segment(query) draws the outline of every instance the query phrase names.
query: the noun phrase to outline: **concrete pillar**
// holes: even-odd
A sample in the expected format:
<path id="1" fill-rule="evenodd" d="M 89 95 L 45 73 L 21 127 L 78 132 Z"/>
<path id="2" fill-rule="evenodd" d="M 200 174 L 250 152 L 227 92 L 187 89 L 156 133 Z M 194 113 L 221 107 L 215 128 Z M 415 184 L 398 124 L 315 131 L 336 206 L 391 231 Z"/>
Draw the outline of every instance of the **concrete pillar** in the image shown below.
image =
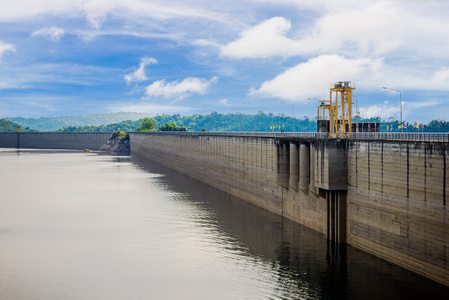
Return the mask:
<path id="1" fill-rule="evenodd" d="M 299 173 L 299 148 L 297 144 L 295 143 L 290 143 L 290 169 L 289 186 L 292 188 L 296 191 L 298 191 Z"/>
<path id="2" fill-rule="evenodd" d="M 305 144 L 301 144 L 300 147 L 300 163 L 299 186 L 302 191 L 307 194 L 308 194 L 308 188 L 310 181 L 310 155 L 309 146 Z"/>
<path id="3" fill-rule="evenodd" d="M 290 171 L 289 161 L 290 157 L 289 156 L 289 152 L 290 148 L 288 144 L 280 142 L 277 146 L 277 184 L 278 184 L 287 189 L 288 189 L 289 181 L 289 169 Z"/>
<path id="4" fill-rule="evenodd" d="M 347 192 L 345 191 L 338 191 L 338 206 L 339 234 L 339 243 L 346 243 L 347 237 Z"/>

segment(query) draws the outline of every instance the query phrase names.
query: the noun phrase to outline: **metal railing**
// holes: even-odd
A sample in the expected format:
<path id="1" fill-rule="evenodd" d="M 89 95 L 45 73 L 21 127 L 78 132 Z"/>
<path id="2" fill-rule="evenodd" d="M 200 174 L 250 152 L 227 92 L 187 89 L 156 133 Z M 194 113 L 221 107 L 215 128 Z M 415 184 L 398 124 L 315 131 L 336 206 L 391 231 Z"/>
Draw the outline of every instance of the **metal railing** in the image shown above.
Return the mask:
<path id="1" fill-rule="evenodd" d="M 325 139 L 329 139 L 329 133 L 305 132 L 230 132 L 173 132 L 167 131 L 165 132 L 131 132 L 134 134 L 143 134 L 166 135 L 174 134 L 179 135 L 190 135 L 213 136 L 238 136 L 257 137 L 280 138 L 306 138 Z M 395 133 L 377 132 L 363 133 L 359 132 L 357 133 L 352 133 L 347 137 L 338 137 L 342 139 L 357 139 L 380 140 L 417 141 L 446 142 L 449 142 L 449 133 Z"/>
<path id="2" fill-rule="evenodd" d="M 389 133 L 383 132 L 363 133 L 357 132 L 359 133 L 352 133 L 352 139 L 360 139 L 393 140 L 418 141 L 446 142 L 449 142 L 449 133 Z"/>
<path id="3" fill-rule="evenodd" d="M 162 131 L 160 132 L 129 132 L 132 134 L 142 134 L 165 135 L 183 135 L 190 136 L 194 135 L 209 136 L 235 136 L 258 137 L 274 137 L 281 138 L 285 137 L 300 138 L 328 138 L 328 133 L 302 132 L 283 132 L 285 133 L 279 132 L 215 132 L 211 131 L 205 132 L 201 131 L 193 132 L 167 131 Z"/>

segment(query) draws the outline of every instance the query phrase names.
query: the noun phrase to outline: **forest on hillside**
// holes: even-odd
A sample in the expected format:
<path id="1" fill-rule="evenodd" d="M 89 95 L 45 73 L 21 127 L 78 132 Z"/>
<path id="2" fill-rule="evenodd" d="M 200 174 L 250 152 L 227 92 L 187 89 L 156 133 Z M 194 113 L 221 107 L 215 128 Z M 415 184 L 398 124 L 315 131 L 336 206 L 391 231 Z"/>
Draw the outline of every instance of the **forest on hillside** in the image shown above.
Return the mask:
<path id="1" fill-rule="evenodd" d="M 282 115 L 266 114 L 260 111 L 257 115 L 233 114 L 223 114 L 215 112 L 205 115 L 201 114 L 197 114 L 190 116 L 182 116 L 178 114 L 170 115 L 166 114 L 157 116 L 151 118 L 156 124 L 156 130 L 160 127 L 170 124 L 174 124 L 180 127 L 184 127 L 189 131 L 252 131 L 262 132 L 271 131 L 276 126 L 277 130 L 293 131 L 293 125 L 296 132 L 306 132 L 316 131 L 316 121 L 307 118 L 301 119 L 296 119 Z M 119 128 L 123 131 L 134 131 L 141 124 L 142 120 L 136 121 L 128 121 L 102 126 L 68 126 L 58 130 L 66 132 L 77 131 L 113 131 Z"/>
<path id="2" fill-rule="evenodd" d="M 116 112 L 112 113 L 67 116 L 33 118 L 13 117 L 6 118 L 6 119 L 19 125 L 24 128 L 28 127 L 35 130 L 46 131 L 52 131 L 60 129 L 64 127 L 73 126 L 98 126 L 117 123 L 127 120 L 140 120 L 150 114 L 146 113 L 125 112 Z"/>
<path id="3" fill-rule="evenodd" d="M 196 114 L 188 116 L 183 116 L 179 114 L 170 115 L 166 114 L 155 116 L 150 118 L 155 124 L 155 130 L 167 128 L 167 124 L 172 124 L 180 127 L 184 127 L 189 131 L 218 131 L 237 132 L 241 131 L 248 132 L 268 132 L 273 131 L 278 132 L 282 130 L 286 132 L 316 132 L 316 118 L 310 119 L 306 117 L 299 119 L 281 114 L 277 115 L 261 112 L 252 115 L 239 113 L 229 114 L 225 114 L 214 112 L 210 114 Z M 72 116 L 61 123 L 68 124 L 53 130 L 48 130 L 40 129 L 24 125 L 32 123 L 27 119 L 20 119 L 14 124 L 10 119 L 4 120 L 0 124 L 0 131 L 15 131 L 18 124 L 22 127 L 21 131 L 33 130 L 67 132 L 110 132 L 115 131 L 120 128 L 121 131 L 135 131 L 142 123 L 145 114 L 132 115 L 135 117 L 140 116 L 140 119 L 114 122 L 103 125 L 96 125 L 92 124 L 84 125 L 75 125 L 85 122 L 89 119 L 94 120 L 97 115 L 91 115 L 78 119 L 81 116 Z M 357 123 L 376 122 L 380 123 L 380 132 L 401 132 L 424 132 L 449 132 L 449 122 L 442 120 L 433 120 L 426 124 L 420 124 L 403 122 L 402 128 L 399 120 L 385 121 L 379 118 L 363 119 L 359 117 L 354 117 L 353 122 Z M 32 119 L 33 121 L 40 120 L 44 123 L 40 124 L 39 128 L 47 128 L 55 126 L 55 119 L 49 118 Z M 99 118 L 104 122 L 107 114 L 101 114 Z M 58 117 L 58 124 L 65 117 Z M 50 124 L 44 124 L 46 119 Z M 126 117 L 126 114 L 120 117 Z M 100 122 L 98 120 L 93 123 Z"/>
<path id="4" fill-rule="evenodd" d="M 21 125 L 18 124 L 5 119 L 0 119 L 0 132 L 15 132 L 17 131 L 17 127 Z M 20 130 L 21 132 L 25 132 L 34 131 L 29 128 L 30 127 L 23 128 L 21 126 Z"/>
<path id="5" fill-rule="evenodd" d="M 174 124 L 181 127 L 185 127 L 189 131 L 216 131 L 237 132 L 241 131 L 246 132 L 280 132 L 282 129 L 286 132 L 316 132 L 316 118 L 310 119 L 306 117 L 301 119 L 289 117 L 282 114 L 278 115 L 268 114 L 261 112 L 255 115 L 235 114 L 223 114 L 215 112 L 206 115 L 198 114 L 190 116 L 182 116 L 178 114 L 170 115 L 162 115 L 149 118 L 156 123 L 155 130 L 162 128 L 168 124 Z M 426 124 L 421 124 L 404 122 L 402 126 L 398 120 L 387 121 L 383 121 L 379 118 L 363 119 L 356 116 L 353 120 L 354 123 L 360 123 L 375 122 L 379 123 L 381 132 L 419 132 L 449 132 L 449 122 L 442 120 L 434 120 Z M 133 121 L 124 121 L 119 123 L 102 126 L 70 126 L 62 128 L 57 131 L 65 132 L 114 131 L 119 128 L 123 131 L 135 131 L 142 124 L 142 120 L 137 120 Z"/>

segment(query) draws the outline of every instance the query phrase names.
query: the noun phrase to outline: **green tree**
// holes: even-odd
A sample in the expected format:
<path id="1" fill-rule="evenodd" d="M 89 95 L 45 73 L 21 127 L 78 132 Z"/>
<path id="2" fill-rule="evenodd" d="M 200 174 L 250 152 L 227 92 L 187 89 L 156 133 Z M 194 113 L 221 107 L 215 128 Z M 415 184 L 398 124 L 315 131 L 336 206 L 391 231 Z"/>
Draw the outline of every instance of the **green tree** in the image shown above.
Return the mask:
<path id="1" fill-rule="evenodd" d="M 5 119 L 0 119 L 0 132 L 16 132 L 19 125 L 18 124 Z M 20 129 L 21 132 L 27 132 L 32 131 L 29 127 L 23 128 L 22 126 Z"/>
<path id="2" fill-rule="evenodd" d="M 129 134 L 125 132 L 121 131 L 115 131 L 117 132 L 113 132 L 113 133 L 110 138 L 110 139 L 114 139 L 120 141 L 118 142 L 125 141 L 129 140 Z"/>
<path id="3" fill-rule="evenodd" d="M 136 131 L 154 131 L 155 127 L 156 127 L 156 123 L 151 119 L 147 117 L 143 119 L 140 126 L 136 128 Z"/>
<path id="4" fill-rule="evenodd" d="M 158 131 L 187 131 L 187 129 L 183 126 L 181 127 L 177 125 L 174 123 L 168 123 L 158 128 Z"/>

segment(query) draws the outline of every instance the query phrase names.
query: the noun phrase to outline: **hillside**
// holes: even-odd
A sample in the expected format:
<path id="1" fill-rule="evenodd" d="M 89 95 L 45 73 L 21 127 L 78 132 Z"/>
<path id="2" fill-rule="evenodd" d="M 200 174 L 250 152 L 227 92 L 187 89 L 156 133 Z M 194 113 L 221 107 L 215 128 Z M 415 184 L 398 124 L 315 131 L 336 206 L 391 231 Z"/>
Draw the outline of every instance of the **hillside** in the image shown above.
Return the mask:
<path id="1" fill-rule="evenodd" d="M 170 115 L 166 114 L 150 117 L 156 124 L 156 129 L 167 124 L 175 124 L 180 127 L 184 127 L 189 131 L 223 131 L 268 132 L 272 131 L 279 132 L 284 129 L 287 132 L 316 132 L 316 119 L 310 119 L 306 117 L 293 119 L 290 117 L 282 114 L 276 115 L 259 112 L 254 115 L 247 115 L 238 113 L 232 114 L 223 114 L 214 112 L 210 114 L 196 114 L 188 116 L 183 116 L 179 114 Z M 114 113 L 79 116 L 54 117 L 34 119 L 18 118 L 9 118 L 9 121 L 14 121 L 22 126 L 22 131 L 27 131 L 27 127 L 44 131 L 77 132 L 104 132 L 115 131 L 119 128 L 123 131 L 134 131 L 140 126 L 143 118 L 149 115 L 145 113 L 126 113 Z M 449 122 L 442 120 L 433 120 L 427 124 L 412 124 L 405 121 L 402 129 L 398 120 L 388 121 L 383 121 L 379 118 L 365 119 L 358 117 L 354 117 L 353 122 L 359 123 L 374 122 L 380 122 L 380 132 L 401 132 L 401 129 L 405 132 L 449 132 Z M 6 125 L 4 130 L 15 131 L 17 124 L 13 125 Z"/>
<path id="2" fill-rule="evenodd" d="M 5 119 L 0 119 L 0 132 L 16 132 L 17 130 L 17 126 L 19 126 L 18 124 Z M 27 128 L 21 128 L 21 131 L 29 131 L 29 129 Z"/>
<path id="3" fill-rule="evenodd" d="M 10 117 L 5 119 L 18 124 L 23 127 L 28 127 L 35 130 L 46 131 L 51 131 L 60 129 L 64 127 L 73 126 L 97 126 L 118 123 L 127 120 L 139 120 L 150 115 L 147 113 L 125 112 L 115 112 L 117 113 L 94 114 L 86 115 L 68 116 L 48 117 L 34 118 Z"/>
<path id="4" fill-rule="evenodd" d="M 292 120 L 292 118 L 284 115 L 274 115 L 261 112 L 255 115 L 233 114 L 222 114 L 215 112 L 206 115 L 200 114 L 196 114 L 189 116 L 182 116 L 179 114 L 169 115 L 165 114 L 156 116 L 151 118 L 156 123 L 156 127 L 161 127 L 167 124 L 175 124 L 180 127 L 185 127 L 190 131 L 200 131 L 204 130 L 209 131 L 250 131 L 266 132 L 271 131 L 271 127 L 277 126 L 276 132 L 282 129 L 286 131 L 292 131 L 294 126 L 296 131 L 301 131 L 305 132 L 316 131 L 316 121 L 305 118 Z M 57 131 L 72 132 L 110 131 L 115 131 L 118 127 L 123 131 L 134 131 L 141 123 L 140 119 L 135 121 L 125 121 L 113 124 L 98 126 L 66 126 Z"/>

